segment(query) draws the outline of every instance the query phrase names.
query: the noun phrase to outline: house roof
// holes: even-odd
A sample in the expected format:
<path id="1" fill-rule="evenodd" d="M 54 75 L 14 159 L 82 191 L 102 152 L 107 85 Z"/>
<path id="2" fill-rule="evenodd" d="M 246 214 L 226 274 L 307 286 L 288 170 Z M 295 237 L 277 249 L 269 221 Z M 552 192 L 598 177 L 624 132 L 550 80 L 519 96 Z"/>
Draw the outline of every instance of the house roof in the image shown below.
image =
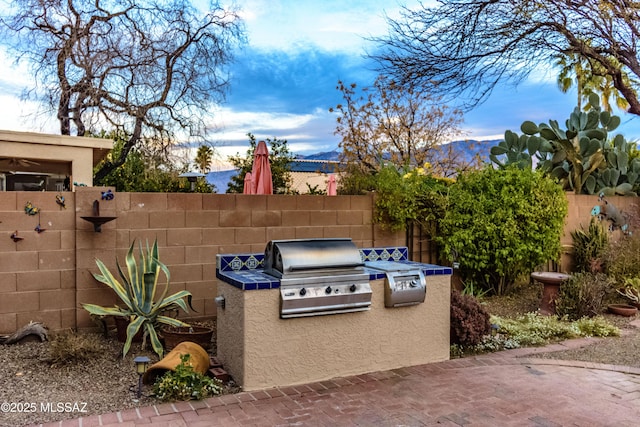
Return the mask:
<path id="1" fill-rule="evenodd" d="M 291 172 L 314 172 L 326 174 L 335 173 L 340 169 L 341 163 L 336 161 L 324 160 L 314 160 L 296 159 L 289 163 L 289 167 Z"/>

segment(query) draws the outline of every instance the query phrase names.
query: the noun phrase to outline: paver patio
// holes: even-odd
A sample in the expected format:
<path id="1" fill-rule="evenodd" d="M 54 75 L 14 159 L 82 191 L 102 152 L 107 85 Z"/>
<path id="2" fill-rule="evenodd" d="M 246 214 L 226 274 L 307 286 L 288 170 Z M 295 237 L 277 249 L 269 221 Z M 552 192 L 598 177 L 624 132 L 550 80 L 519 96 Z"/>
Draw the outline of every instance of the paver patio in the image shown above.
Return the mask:
<path id="1" fill-rule="evenodd" d="M 518 349 L 487 355 L 330 380 L 306 385 L 227 395 L 196 402 L 177 402 L 48 424 L 44 426 L 173 426 L 281 426 L 294 425 L 323 426 L 426 426 L 434 425 L 455 426 L 637 426 L 640 415 L 640 368 L 545 359 L 528 358 L 532 353 L 580 347 L 589 339 L 582 339 L 549 346 L 543 349 Z"/>

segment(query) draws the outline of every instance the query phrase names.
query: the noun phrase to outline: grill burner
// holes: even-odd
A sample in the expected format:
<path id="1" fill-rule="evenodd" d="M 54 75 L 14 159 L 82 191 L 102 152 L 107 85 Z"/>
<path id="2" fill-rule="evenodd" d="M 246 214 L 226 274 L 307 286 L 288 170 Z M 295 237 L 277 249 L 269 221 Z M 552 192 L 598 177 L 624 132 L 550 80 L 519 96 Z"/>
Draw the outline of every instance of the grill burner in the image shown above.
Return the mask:
<path id="1" fill-rule="evenodd" d="M 367 267 L 385 272 L 386 277 L 385 284 L 385 307 L 389 308 L 406 306 L 419 304 L 425 302 L 426 290 L 426 280 L 420 268 L 407 264 L 389 261 L 373 261 L 367 263 Z"/>
<path id="2" fill-rule="evenodd" d="M 369 310 L 371 303 L 371 288 L 369 282 L 369 275 L 365 270 L 359 251 L 350 239 L 303 239 L 298 240 L 276 240 L 268 242 L 265 252 L 265 273 L 280 278 L 280 318 L 316 316 Z"/>

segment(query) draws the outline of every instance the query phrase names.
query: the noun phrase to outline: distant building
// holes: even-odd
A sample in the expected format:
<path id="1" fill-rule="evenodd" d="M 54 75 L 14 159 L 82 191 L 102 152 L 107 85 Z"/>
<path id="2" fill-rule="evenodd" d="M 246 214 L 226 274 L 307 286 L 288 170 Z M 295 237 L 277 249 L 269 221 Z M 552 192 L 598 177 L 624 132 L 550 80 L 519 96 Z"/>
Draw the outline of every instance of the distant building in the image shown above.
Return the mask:
<path id="1" fill-rule="evenodd" d="M 314 188 L 318 191 L 327 191 L 327 185 L 329 174 L 335 174 L 336 180 L 339 184 L 340 177 L 339 172 L 341 162 L 328 160 L 316 160 L 296 159 L 289 164 L 292 181 L 291 189 L 301 194 L 307 194 Z"/>

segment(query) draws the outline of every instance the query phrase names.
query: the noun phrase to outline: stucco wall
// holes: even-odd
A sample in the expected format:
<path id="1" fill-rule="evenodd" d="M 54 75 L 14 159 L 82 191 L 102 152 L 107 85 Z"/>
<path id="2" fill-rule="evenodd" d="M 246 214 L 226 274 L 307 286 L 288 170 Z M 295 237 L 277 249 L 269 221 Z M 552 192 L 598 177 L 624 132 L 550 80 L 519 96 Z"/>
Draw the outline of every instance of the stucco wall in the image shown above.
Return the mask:
<path id="1" fill-rule="evenodd" d="M 571 272 L 573 267 L 572 252 L 573 254 L 571 232 L 574 230 L 581 228 L 587 229 L 592 217 L 591 212 L 594 206 L 606 204 L 605 202 L 613 206 L 625 216 L 631 219 L 635 217 L 637 222 L 639 213 L 640 201 L 637 197 L 606 197 L 601 201 L 597 195 L 578 195 L 571 193 L 566 193 L 568 204 L 568 213 L 566 218 L 564 231 L 561 241 L 563 248 L 563 253 L 561 262 L 557 269 L 562 272 Z M 619 229 L 612 231 L 609 235 L 611 240 L 618 240 L 622 235 Z M 603 222 L 608 227 L 613 223 L 604 217 Z M 640 233 L 640 230 L 635 230 L 634 233 Z"/>
<path id="2" fill-rule="evenodd" d="M 218 312 L 218 357 L 230 373 L 242 386 L 245 391 L 314 382 L 339 377 L 447 360 L 449 356 L 449 323 L 450 275 L 427 276 L 427 295 L 424 304 L 395 308 L 384 308 L 384 280 L 372 281 L 372 303 L 370 311 L 288 319 L 279 319 L 279 289 L 243 291 L 223 282 L 218 282 L 218 293 L 226 299 L 225 309 Z"/>
<path id="3" fill-rule="evenodd" d="M 34 160 L 42 163 L 51 162 L 70 163 L 69 173 L 72 181 L 89 186 L 93 186 L 93 166 L 113 148 L 113 141 L 108 139 L 77 137 L 26 132 L 0 131 L 0 157 L 7 157 L 20 159 L 24 158 Z M 48 172 L 46 164 L 38 164 L 24 170 L 31 172 Z"/>

